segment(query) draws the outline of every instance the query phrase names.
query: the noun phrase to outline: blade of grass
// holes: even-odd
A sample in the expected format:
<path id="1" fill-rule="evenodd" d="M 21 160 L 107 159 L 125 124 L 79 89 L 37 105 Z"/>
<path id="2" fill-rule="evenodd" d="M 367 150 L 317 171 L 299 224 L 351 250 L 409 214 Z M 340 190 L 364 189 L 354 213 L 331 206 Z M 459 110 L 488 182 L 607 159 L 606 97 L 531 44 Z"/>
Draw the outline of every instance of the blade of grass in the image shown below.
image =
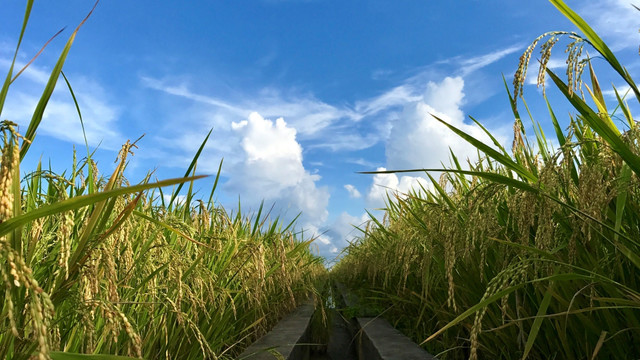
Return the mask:
<path id="1" fill-rule="evenodd" d="M 550 70 L 546 70 L 558 88 L 578 111 L 580 112 L 584 119 L 611 147 L 614 151 L 618 153 L 634 172 L 640 176 L 640 157 L 633 152 L 622 140 L 618 129 L 612 128 L 610 124 L 604 121 L 579 97 L 570 95 L 566 84 Z"/>
<path id="2" fill-rule="evenodd" d="M 28 0 L 26 6 L 25 13 L 20 33 L 14 54 L 9 70 L 2 87 L 0 90 L 0 116 L 2 113 L 3 107 L 7 96 L 9 87 L 12 81 L 13 70 L 22 41 L 27 25 L 30 15 L 33 4 L 33 0 Z"/>
<path id="3" fill-rule="evenodd" d="M 431 114 L 434 118 L 454 132 L 472 145 L 503 165 L 517 173 L 524 179 L 534 182 L 537 182 L 537 177 L 521 165 L 515 162 L 509 157 L 497 151 L 470 135 L 452 125 L 449 124 L 435 115 Z"/>
<path id="4" fill-rule="evenodd" d="M 509 156 L 507 152 L 499 141 L 495 138 L 491 132 L 487 129 L 478 121 L 473 117 L 469 116 L 470 119 L 487 134 L 492 141 L 494 145 L 495 146 L 502 151 L 502 152 L 505 156 Z"/>
<path id="5" fill-rule="evenodd" d="M 619 181 L 618 189 L 618 194 L 616 199 L 615 228 L 616 232 L 620 232 L 622 225 L 622 221 L 623 219 L 625 206 L 627 201 L 628 189 L 628 185 L 631 179 L 631 170 L 627 164 L 623 164 Z M 617 233 L 614 236 L 614 241 L 618 241 L 619 237 Z"/>
<path id="6" fill-rule="evenodd" d="M 17 74 L 11 79 L 11 83 L 12 83 L 30 66 L 41 54 L 50 43 L 52 41 L 66 29 L 64 28 L 60 30 L 47 41 L 41 48 L 21 70 L 19 70 Z"/>
<path id="7" fill-rule="evenodd" d="M 195 155 L 190 164 L 184 176 L 186 177 L 190 175 L 197 162 L 197 161 L 209 138 L 213 130 L 212 128 L 206 136 Z M 181 183 L 173 193 L 168 205 L 167 208 L 170 209 L 173 203 L 178 195 L 184 184 L 185 183 Z"/>
<path id="8" fill-rule="evenodd" d="M 529 184 L 506 176 L 494 173 L 476 171 L 445 169 L 433 169 L 417 169 L 395 170 L 374 171 L 364 172 L 357 172 L 361 174 L 385 174 L 398 173 L 421 172 L 450 172 L 480 177 L 490 181 L 502 184 L 523 190 L 538 193 L 540 189 Z"/>
<path id="9" fill-rule="evenodd" d="M 587 280 L 593 279 L 590 276 L 573 273 L 564 273 L 553 275 L 548 277 L 531 280 L 524 283 L 514 285 L 497 292 L 471 307 L 458 316 L 453 320 L 441 328 L 422 342 L 419 344 L 422 345 L 440 335 L 448 329 L 456 325 L 469 316 L 495 302 L 505 296 L 525 286 L 526 284 L 550 281 L 564 281 Z"/>
<path id="10" fill-rule="evenodd" d="M 552 298 L 553 283 L 551 283 L 546 291 L 538 309 L 536 316 L 529 333 L 525 346 L 522 358 L 524 360 L 527 358 L 534 344 L 536 338 L 538 334 L 546 313 Z"/>
<path id="11" fill-rule="evenodd" d="M 636 125 L 635 121 L 634 121 L 629 108 L 628 106 L 618 92 L 615 86 L 613 86 L 613 89 L 616 96 L 616 98 L 618 102 L 618 107 L 620 107 L 626 119 L 630 129 L 635 129 Z M 626 98 L 626 93 L 625 96 Z"/>
<path id="12" fill-rule="evenodd" d="M 208 208 L 213 208 L 213 196 L 217 187 L 221 172 L 221 170 L 223 163 L 224 159 L 221 159 L 216 175 L 214 182 L 207 204 Z"/>
<path id="13" fill-rule="evenodd" d="M 0 224 L 0 236 L 6 235 L 9 232 L 29 222 L 39 218 L 48 216 L 66 211 L 78 209 L 84 206 L 90 205 L 116 196 L 134 193 L 152 188 L 168 186 L 193 180 L 204 178 L 204 175 L 194 177 L 169 179 L 152 183 L 119 188 L 93 194 L 79 196 L 41 207 L 28 213 L 6 220 Z"/>
<path id="14" fill-rule="evenodd" d="M 164 222 L 147 215 L 137 210 L 132 212 L 134 215 L 160 226 L 197 245 L 201 246 L 210 250 L 215 250 L 209 245 L 196 240 L 189 236 L 183 232 L 169 225 Z"/>
<path id="15" fill-rule="evenodd" d="M 595 360 L 599 352 L 603 345 L 605 340 L 608 333 L 608 332 L 603 330 L 601 333 L 600 337 L 594 349 L 593 353 L 591 357 L 591 360 Z"/>
<path id="16" fill-rule="evenodd" d="M 62 51 L 62 52 L 52 71 L 48 81 L 35 109 L 27 130 L 24 136 L 27 141 L 23 142 L 22 148 L 20 154 L 20 159 L 23 160 L 29 148 L 35 137 L 36 131 L 40 123 L 49 100 L 55 88 L 57 81 L 67 57 L 76 35 L 79 30 L 89 18 L 99 3 L 99 0 L 97 0 L 93 7 L 87 15 L 77 27 L 71 35 Z"/>

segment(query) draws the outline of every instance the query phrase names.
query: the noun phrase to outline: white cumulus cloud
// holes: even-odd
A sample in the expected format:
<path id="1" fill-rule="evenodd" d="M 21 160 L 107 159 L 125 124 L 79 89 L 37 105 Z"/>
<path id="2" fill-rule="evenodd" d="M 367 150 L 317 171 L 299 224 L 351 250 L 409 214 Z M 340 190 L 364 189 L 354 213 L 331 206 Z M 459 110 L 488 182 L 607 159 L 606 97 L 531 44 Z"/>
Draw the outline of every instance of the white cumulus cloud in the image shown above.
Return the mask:
<path id="1" fill-rule="evenodd" d="M 405 104 L 403 111 L 393 123 L 386 144 L 386 151 L 387 168 L 395 170 L 412 169 L 442 168 L 443 164 L 449 167 L 450 149 L 462 163 L 467 159 L 474 161 L 477 157 L 477 150 L 432 116 L 433 115 L 490 145 L 488 137 L 480 127 L 464 123 L 464 114 L 461 108 L 464 102 L 464 80 L 460 77 L 447 77 L 438 83 L 431 81 L 427 83 L 425 92 L 420 100 Z M 417 176 L 411 176 L 391 174 L 374 174 L 367 196 L 367 204 L 372 207 L 383 207 L 388 196 L 402 195 L 414 190 L 430 189 L 431 185 L 424 174 L 417 173 Z M 501 143 L 506 143 L 506 138 L 498 133 L 493 133 Z M 377 171 L 385 171 L 385 167 L 379 167 Z"/>
<path id="2" fill-rule="evenodd" d="M 450 124 L 475 137 L 489 144 L 488 138 L 482 129 L 477 126 L 464 123 L 464 114 L 461 109 L 464 99 L 464 80 L 460 77 L 447 77 L 439 83 L 429 82 L 423 97 L 420 101 L 406 104 L 403 111 L 393 125 L 386 146 L 387 168 L 396 170 L 403 169 L 442 168 L 441 162 L 449 166 L 449 148 L 451 148 L 458 159 L 462 162 L 468 158 L 476 160 L 476 149 L 450 130 L 431 115 L 434 115 Z M 502 143 L 506 142 L 498 136 Z"/>
<path id="3" fill-rule="evenodd" d="M 240 194 L 243 200 L 253 204 L 262 201 L 275 203 L 276 213 L 286 213 L 293 217 L 302 211 L 301 226 L 320 224 L 326 220 L 328 213 L 329 191 L 324 187 L 318 187 L 316 182 L 321 179 L 319 175 L 309 173 L 304 167 L 302 161 L 302 148 L 296 139 L 296 130 L 288 125 L 281 117 L 274 122 L 264 118 L 259 114 L 255 112 L 250 114 L 247 120 L 231 124 L 234 131 L 238 133 L 241 138 L 240 145 L 242 151 L 241 162 L 233 166 L 229 171 L 229 180 L 225 183 L 226 188 Z"/>
<path id="4" fill-rule="evenodd" d="M 367 196 L 367 202 L 370 207 L 380 208 L 384 206 L 389 195 L 392 199 L 396 196 L 402 196 L 412 191 L 421 191 L 422 188 L 429 189 L 428 180 L 422 177 L 406 176 L 407 175 L 399 177 L 395 174 L 375 174 Z M 385 167 L 381 167 L 376 170 L 379 171 L 385 171 Z"/>
<path id="5" fill-rule="evenodd" d="M 347 184 L 343 186 L 347 191 L 349 193 L 349 197 L 352 198 L 359 198 L 361 197 L 361 193 L 359 192 L 357 188 L 350 184 Z"/>

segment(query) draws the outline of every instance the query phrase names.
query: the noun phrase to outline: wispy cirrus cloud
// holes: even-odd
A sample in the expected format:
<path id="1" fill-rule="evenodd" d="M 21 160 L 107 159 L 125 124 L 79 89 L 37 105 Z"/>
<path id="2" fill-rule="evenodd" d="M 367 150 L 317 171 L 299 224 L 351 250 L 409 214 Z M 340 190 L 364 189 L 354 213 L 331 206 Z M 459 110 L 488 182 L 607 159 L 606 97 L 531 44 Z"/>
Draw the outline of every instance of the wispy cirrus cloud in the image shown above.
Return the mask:
<path id="1" fill-rule="evenodd" d="M 141 81 L 144 86 L 171 95 L 209 106 L 209 110 L 203 111 L 202 116 L 211 118 L 226 119 L 227 124 L 245 117 L 254 111 L 268 118 L 284 117 L 291 127 L 296 129 L 299 140 L 307 143 L 308 149 L 324 149 L 336 152 L 366 149 L 385 140 L 390 130 L 388 124 L 396 118 L 406 104 L 415 102 L 421 99 L 429 83 L 439 72 L 434 70 L 436 63 L 376 96 L 355 101 L 352 105 L 333 105 L 318 99 L 311 94 L 301 94 L 294 91 L 284 92 L 274 88 L 265 88 L 257 92 L 243 94 L 240 98 L 231 99 L 222 95 L 211 95 L 198 93 L 190 89 L 186 83 L 141 76 Z M 512 46 L 478 56 L 468 58 L 456 57 L 446 62 L 454 65 L 455 70 L 464 77 L 489 65 L 518 50 L 519 46 Z M 230 126 L 218 123 L 218 131 L 230 131 Z M 359 125 L 366 118 L 367 126 Z"/>
<path id="2" fill-rule="evenodd" d="M 640 29 L 640 12 L 631 5 L 634 4 L 640 7 L 640 3 L 626 0 L 601 0 L 603 1 L 583 2 L 580 3 L 581 10 L 580 12 L 587 21 L 604 39 L 613 50 L 619 50 L 632 48 L 637 49 L 640 39 L 638 35 L 638 29 Z"/>
<path id="3" fill-rule="evenodd" d="M 164 81 L 150 77 L 142 76 L 141 79 L 143 85 L 152 89 L 158 90 L 169 94 L 185 98 L 193 101 L 202 103 L 226 110 L 241 116 L 245 114 L 246 110 L 231 104 L 228 102 L 218 98 L 211 96 L 194 93 L 184 84 L 169 84 Z"/>
<path id="4" fill-rule="evenodd" d="M 224 99 L 220 97 L 200 94 L 191 91 L 186 84 L 175 84 L 165 81 L 148 77 L 141 77 L 142 85 L 169 94 L 211 106 L 224 114 L 230 119 L 246 117 L 250 113 L 254 111 L 269 117 L 284 117 L 298 132 L 302 138 L 313 139 L 317 133 L 341 119 L 356 119 L 360 116 L 355 112 L 343 107 L 337 107 L 321 101 L 310 95 L 298 94 L 287 96 L 277 89 L 265 88 L 257 93 L 245 94 L 243 99 L 238 100 Z"/>
<path id="5" fill-rule="evenodd" d="M 44 113 L 38 130 L 40 134 L 76 144 L 84 144 L 85 134 L 89 145 L 94 146 L 100 145 L 101 149 L 117 150 L 126 139 L 119 129 L 118 121 L 121 112 L 120 108 L 110 102 L 108 93 L 99 82 L 85 76 L 71 75 L 72 85 L 84 119 L 84 135 L 77 110 L 66 84 L 62 80 L 58 82 Z M 2 110 L 2 117 L 12 120 L 25 129 L 28 126 L 50 75 L 51 69 L 31 64 L 11 85 L 11 95 L 7 99 Z M 0 58 L 0 66 L 10 66 L 11 61 L 6 58 Z M 22 68 L 26 63 L 16 61 L 15 72 Z"/>
<path id="6" fill-rule="evenodd" d="M 465 76 L 470 74 L 494 63 L 500 60 L 505 57 L 523 49 L 523 46 L 519 45 L 514 45 L 516 46 L 512 46 L 482 55 L 469 58 L 463 58 L 459 59 L 460 68 L 461 76 Z"/>

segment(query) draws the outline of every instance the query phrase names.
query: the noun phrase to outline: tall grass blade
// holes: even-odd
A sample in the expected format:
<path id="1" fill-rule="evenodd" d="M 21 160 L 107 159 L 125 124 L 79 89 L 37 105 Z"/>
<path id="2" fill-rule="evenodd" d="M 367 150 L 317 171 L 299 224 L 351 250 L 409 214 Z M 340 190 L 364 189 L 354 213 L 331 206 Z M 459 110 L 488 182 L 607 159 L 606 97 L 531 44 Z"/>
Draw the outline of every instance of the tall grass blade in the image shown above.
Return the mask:
<path id="1" fill-rule="evenodd" d="M 195 155 L 190 164 L 184 176 L 186 177 L 190 175 L 196 165 L 197 161 L 201 154 L 201 153 L 205 146 L 213 130 L 212 128 L 206 136 Z M 179 193 L 182 188 L 183 184 L 182 182 L 173 193 L 168 205 L 167 208 L 171 209 L 172 205 Z"/>
<path id="2" fill-rule="evenodd" d="M 537 182 L 537 177 L 524 167 L 510 159 L 509 157 L 499 152 L 468 134 L 432 114 L 433 117 L 475 147 L 497 161 L 515 172 L 523 178 L 533 182 Z"/>
<path id="3" fill-rule="evenodd" d="M 213 207 L 213 196 L 217 188 L 219 179 L 221 174 L 221 171 L 224 159 L 221 159 L 219 166 L 217 170 L 216 175 L 212 189 L 207 203 L 209 208 Z"/>
<path id="4" fill-rule="evenodd" d="M 543 321 L 546 313 L 552 298 L 553 287 L 553 283 L 550 283 L 549 287 L 548 287 L 542 300 L 534 321 L 531 328 L 526 342 L 522 358 L 524 360 L 527 358 L 533 346 Z"/>
<path id="5" fill-rule="evenodd" d="M 13 71 L 17 57 L 23 38 L 27 25 L 30 15 L 33 4 L 33 0 L 28 0 L 26 4 L 26 8 L 20 33 L 14 54 L 10 67 L 4 82 L 0 91 L 0 115 L 1 115 L 9 88 L 12 81 Z"/>
<path id="6" fill-rule="evenodd" d="M 100 1 L 96 0 L 93 7 L 87 15 L 76 28 L 71 35 L 62 51 L 60 56 L 52 71 L 47 83 L 35 109 L 27 130 L 24 136 L 27 141 L 23 142 L 20 154 L 21 161 L 25 156 L 29 148 L 35 137 L 36 131 L 43 117 L 45 109 L 57 83 L 57 80 L 61 72 L 67 56 L 77 33 L 91 15 Z"/>
<path id="7" fill-rule="evenodd" d="M 42 207 L 14 218 L 8 219 L 0 224 L 0 236 L 6 235 L 9 232 L 20 227 L 33 220 L 66 211 L 73 210 L 118 196 L 134 193 L 158 187 L 168 186 L 207 177 L 203 175 L 193 177 L 169 179 L 152 183 L 131 186 L 119 188 L 93 194 L 75 197 Z"/>
<path id="8" fill-rule="evenodd" d="M 26 65 L 24 65 L 22 69 L 18 71 L 15 76 L 11 79 L 11 83 L 12 83 L 30 66 L 42 53 L 45 49 L 51 42 L 52 41 L 66 29 L 64 27 L 51 37 L 31 59 Z"/>
<path id="9" fill-rule="evenodd" d="M 474 314 L 478 311 L 484 308 L 502 298 L 523 287 L 525 284 L 519 284 L 500 291 L 488 297 L 482 301 L 464 311 L 458 316 L 420 343 L 421 346 L 428 342 L 440 335 L 447 330 L 461 322 L 461 321 Z"/>
<path id="10" fill-rule="evenodd" d="M 616 198 L 616 202 L 615 223 L 614 227 L 616 232 L 620 232 L 622 227 L 622 223 L 624 215 L 625 206 L 627 201 L 629 183 L 632 175 L 629 165 L 623 164 L 619 181 L 619 187 L 618 194 Z M 614 236 L 614 241 L 617 241 L 619 237 L 617 233 Z"/>
<path id="11" fill-rule="evenodd" d="M 581 99 L 577 96 L 571 96 L 565 83 L 550 70 L 546 70 L 558 88 L 566 97 L 571 103 L 580 113 L 585 121 L 611 146 L 614 151 L 618 153 L 634 172 L 640 176 L 640 157 L 633 152 L 623 141 L 620 136 L 620 131 L 616 128 L 612 128 L 611 124 L 604 121 Z"/>
<path id="12" fill-rule="evenodd" d="M 438 169 L 431 168 L 427 169 L 415 169 L 393 170 L 358 172 L 362 174 L 385 174 L 400 173 L 423 172 L 448 172 L 480 177 L 488 180 L 492 182 L 498 183 L 519 189 L 535 193 L 539 193 L 540 189 L 531 185 L 526 182 L 514 179 L 510 177 L 499 174 L 487 172 L 463 170 L 447 169 Z"/>

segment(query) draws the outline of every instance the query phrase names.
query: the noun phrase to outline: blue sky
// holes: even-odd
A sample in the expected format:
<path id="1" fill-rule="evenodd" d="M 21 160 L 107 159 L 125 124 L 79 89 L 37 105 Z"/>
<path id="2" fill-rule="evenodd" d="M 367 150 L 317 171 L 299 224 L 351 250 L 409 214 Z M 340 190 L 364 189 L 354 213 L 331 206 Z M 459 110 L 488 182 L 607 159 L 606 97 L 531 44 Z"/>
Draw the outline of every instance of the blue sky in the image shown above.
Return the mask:
<path id="1" fill-rule="evenodd" d="M 126 174 L 134 182 L 155 168 L 158 178 L 181 176 L 209 129 L 215 129 L 198 165 L 199 173 L 214 174 L 221 159 L 225 160 L 217 200 L 233 210 L 239 196 L 245 209 L 256 209 L 262 199 L 286 219 L 302 211 L 299 227 L 321 237 L 316 241 L 320 254 L 332 259 L 354 234 L 351 225 L 363 222 L 366 209 L 380 208 L 387 187 L 404 191 L 421 180 L 421 173 L 406 177 L 358 175 L 359 170 L 436 167 L 448 162 L 449 146 L 460 158 L 473 157 L 474 151 L 427 115 L 433 112 L 478 137 L 481 131 L 468 123 L 468 114 L 483 122 L 505 145 L 511 142 L 512 117 L 502 82 L 502 73 L 510 83 L 521 53 L 534 38 L 549 30 L 573 30 L 574 26 L 545 1 L 523 1 L 328 0 L 150 1 L 102 1 L 79 33 L 64 68 L 78 98 L 85 121 L 90 146 L 98 148 L 99 169 L 109 173 L 121 144 L 145 134 Z M 20 123 L 25 131 L 35 103 L 64 42 L 94 4 L 87 0 L 70 0 L 63 2 L 36 2 L 19 59 L 24 65 L 55 32 L 68 27 L 15 83 L 1 117 Z M 59 173 L 70 167 L 73 146 L 84 152 L 81 128 L 69 92 L 62 85 L 56 90 L 23 170 L 27 170 L 41 158 Z M 638 13 L 624 0 L 568 1 L 609 43 L 632 74 L 637 73 Z M 22 1 L 5 2 L 0 19 L 0 68 L 7 71 L 24 11 Z M 543 124 L 546 113 L 535 85 L 528 85 L 524 91 L 534 113 Z M 552 66 L 562 67 L 564 42 L 558 45 Z M 199 182 L 203 198 L 208 196 L 211 179 Z"/>

